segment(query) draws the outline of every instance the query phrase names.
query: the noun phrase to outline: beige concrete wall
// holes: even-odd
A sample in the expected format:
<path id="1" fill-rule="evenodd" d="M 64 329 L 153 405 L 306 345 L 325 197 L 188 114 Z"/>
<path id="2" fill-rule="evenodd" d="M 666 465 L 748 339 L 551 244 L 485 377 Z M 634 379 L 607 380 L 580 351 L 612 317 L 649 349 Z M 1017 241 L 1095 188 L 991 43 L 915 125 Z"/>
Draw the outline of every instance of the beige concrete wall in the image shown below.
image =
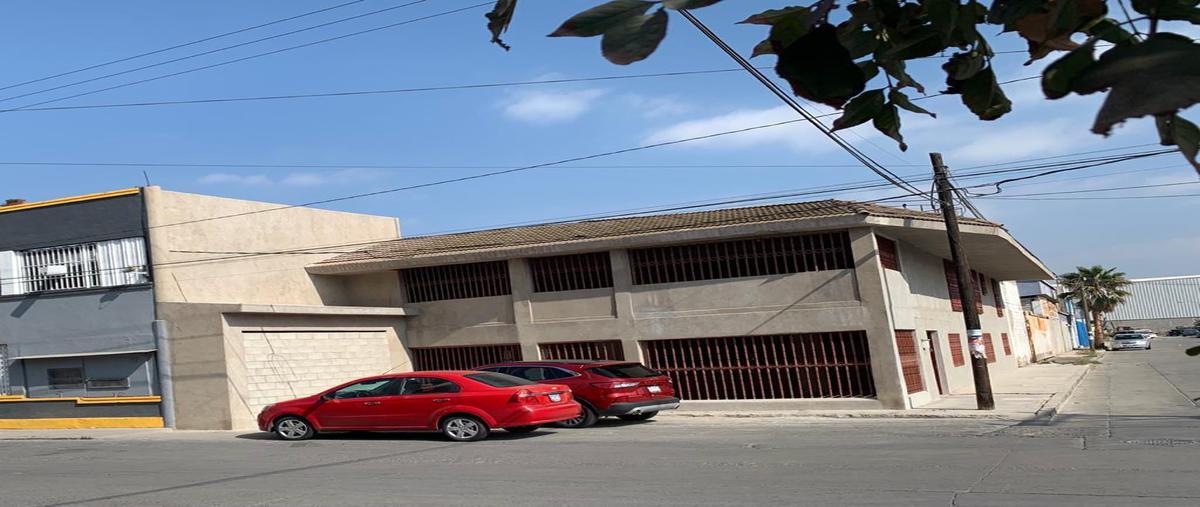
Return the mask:
<path id="1" fill-rule="evenodd" d="M 204 305 L 173 303 L 161 303 L 157 305 L 158 319 L 166 320 L 172 357 L 176 418 L 176 428 L 181 429 L 231 429 L 229 376 L 226 367 L 225 322 L 220 316 L 222 311 L 234 309 L 237 305 Z"/>
<path id="2" fill-rule="evenodd" d="M 531 322 L 549 322 L 588 319 L 611 319 L 616 318 L 614 292 L 612 288 L 597 289 L 544 293 L 534 293 L 529 296 L 531 316 Z"/>
<path id="3" fill-rule="evenodd" d="M 298 304 L 347 304 L 343 278 L 310 276 L 303 268 L 326 255 L 292 254 L 249 256 L 215 253 L 187 253 L 183 251 L 226 252 L 266 252 L 327 247 L 331 250 L 343 251 L 350 247 L 338 246 L 399 238 L 398 221 L 391 218 L 299 207 L 268 211 L 282 205 L 168 191 L 151 186 L 144 191 L 150 229 L 151 260 L 154 266 L 156 302 Z M 247 215 L 225 217 L 243 213 Z"/>

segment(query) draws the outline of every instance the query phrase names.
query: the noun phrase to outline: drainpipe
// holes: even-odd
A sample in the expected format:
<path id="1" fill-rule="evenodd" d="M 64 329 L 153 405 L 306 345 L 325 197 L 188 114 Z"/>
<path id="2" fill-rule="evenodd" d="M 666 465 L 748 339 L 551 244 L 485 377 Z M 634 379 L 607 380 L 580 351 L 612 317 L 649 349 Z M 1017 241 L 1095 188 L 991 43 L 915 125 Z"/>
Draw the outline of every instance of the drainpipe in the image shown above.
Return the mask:
<path id="1" fill-rule="evenodd" d="M 161 394 L 161 410 L 166 428 L 175 428 L 175 411 L 172 368 L 170 358 L 171 354 L 169 336 L 165 320 L 154 320 L 151 325 L 156 344 L 156 363 L 159 376 L 159 382 Z"/>

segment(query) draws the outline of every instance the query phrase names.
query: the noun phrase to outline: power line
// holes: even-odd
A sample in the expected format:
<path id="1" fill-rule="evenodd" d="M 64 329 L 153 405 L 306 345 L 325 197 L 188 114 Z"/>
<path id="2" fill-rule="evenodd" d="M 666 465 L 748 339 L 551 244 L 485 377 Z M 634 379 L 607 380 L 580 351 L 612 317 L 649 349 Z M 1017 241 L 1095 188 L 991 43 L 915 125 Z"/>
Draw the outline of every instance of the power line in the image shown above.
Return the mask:
<path id="1" fill-rule="evenodd" d="M 449 10 L 368 29 L 274 50 L 198 67 L 161 75 L 67 96 L 34 103 L 10 109 L 0 109 L 0 113 L 11 112 L 57 102 L 159 80 L 245 61 L 321 44 L 431 19 L 476 9 L 490 5 L 491 1 L 455 9 Z M 429 0 L 418 0 L 412 3 L 424 2 Z"/>
<path id="2" fill-rule="evenodd" d="M 1192 194 L 1176 194 L 1162 195 L 1140 196 L 1118 196 L 1096 197 L 1015 197 L 1000 196 L 988 197 L 989 199 L 1012 200 L 1039 201 L 1077 201 L 1100 200 L 1108 201 L 1117 200 L 1128 200 L 1176 198 L 1191 198 L 1200 197 L 1200 193 Z"/>
<path id="3" fill-rule="evenodd" d="M 1002 190 L 1001 186 L 1006 183 L 1025 180 L 1053 174 L 1090 168 L 1137 159 L 1156 156 L 1178 152 L 1178 148 L 1154 151 L 1140 154 L 1119 155 L 1102 159 L 1089 163 L 1047 171 L 1031 175 L 1011 178 L 988 184 L 982 185 L 977 185 L 970 188 L 976 188 L 990 186 L 994 187 L 996 191 L 986 194 L 982 194 L 968 190 L 967 192 L 979 197 L 999 194 Z M 1047 166 L 1060 165 L 1071 165 L 1064 162 L 1063 163 L 1047 164 Z"/>
<path id="4" fill-rule="evenodd" d="M 35 79 L 0 87 L 0 91 L 53 79 L 108 66 L 191 46 L 234 35 L 302 18 L 364 2 L 366 0 L 355 0 L 307 12 L 301 14 L 227 32 L 167 47 L 81 68 Z"/>
<path id="5" fill-rule="evenodd" d="M 1001 197 L 1024 197 L 1035 196 L 1058 195 L 1087 193 L 1104 192 L 1122 190 L 1173 187 L 1188 185 L 1200 184 L 1200 181 L 1182 181 L 1162 184 L 1141 185 L 1103 188 L 1097 189 L 1086 189 L 1066 191 L 1059 191 L 1006 195 Z"/>

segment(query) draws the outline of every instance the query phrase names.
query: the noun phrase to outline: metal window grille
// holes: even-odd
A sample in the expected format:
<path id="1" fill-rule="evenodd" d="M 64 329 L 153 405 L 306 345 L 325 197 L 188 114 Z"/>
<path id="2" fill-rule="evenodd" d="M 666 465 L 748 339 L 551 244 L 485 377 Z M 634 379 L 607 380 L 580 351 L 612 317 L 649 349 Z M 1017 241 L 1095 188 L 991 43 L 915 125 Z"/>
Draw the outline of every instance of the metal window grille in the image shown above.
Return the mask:
<path id="1" fill-rule="evenodd" d="M 607 340 L 603 341 L 590 341 L 555 343 L 545 343 L 539 344 L 541 358 L 547 360 L 577 359 L 590 360 L 625 360 L 622 344 L 620 340 Z"/>
<path id="2" fill-rule="evenodd" d="M 659 340 L 642 342 L 646 365 L 668 375 L 682 398 L 688 400 L 718 400 L 872 397 L 876 394 L 871 368 L 867 339 L 864 331 L 738 337 Z"/>
<path id="3" fill-rule="evenodd" d="M 613 287 L 610 257 L 608 252 L 598 252 L 585 254 L 535 258 L 528 259 L 535 292 L 554 292 Z"/>
<path id="4" fill-rule="evenodd" d="M 950 333 L 947 335 L 948 339 L 948 345 L 950 349 L 952 358 L 952 362 L 955 367 L 966 365 L 961 335 L 957 333 Z"/>
<path id="5" fill-rule="evenodd" d="M 975 297 L 975 305 L 977 314 L 983 315 L 983 299 L 984 291 L 982 290 L 983 284 L 982 282 L 983 276 L 972 269 L 971 274 L 972 282 L 971 287 Z"/>
<path id="6" fill-rule="evenodd" d="M 908 394 L 925 391 L 921 372 L 919 351 L 913 330 L 896 330 L 895 335 L 895 341 L 900 361 L 902 373 Z"/>
<path id="7" fill-rule="evenodd" d="M 996 362 L 997 358 L 993 340 L 990 333 L 983 333 L 983 341 L 984 341 L 987 363 L 992 363 Z"/>
<path id="8" fill-rule="evenodd" d="M 401 271 L 407 288 L 408 302 L 415 303 L 420 302 L 485 297 L 511 294 L 508 266 L 507 261 L 477 263 L 450 265 L 405 269 Z"/>
<path id="9" fill-rule="evenodd" d="M 957 272 L 953 263 L 944 259 L 944 270 L 952 311 L 959 312 L 963 310 L 963 305 L 960 292 L 959 282 L 957 276 Z"/>
<path id="10" fill-rule="evenodd" d="M 17 252 L 15 256 L 17 279 L 7 281 L 16 294 L 33 292 L 82 289 L 117 286 L 147 282 L 148 278 L 143 237 L 135 237 L 108 241 L 43 248 Z"/>
<path id="11" fill-rule="evenodd" d="M 8 348 L 6 344 L 0 344 L 0 395 L 6 395 L 11 394 L 10 391 L 11 387 L 8 370 Z"/>
<path id="12" fill-rule="evenodd" d="M 887 269 L 901 271 L 898 253 L 897 243 L 884 237 L 876 236 L 881 264 Z"/>
<path id="13" fill-rule="evenodd" d="M 513 361 L 518 361 L 522 359 L 521 350 L 519 344 L 503 344 L 497 345 L 461 346 L 414 348 L 410 349 L 414 371 L 447 370 L 467 370 L 493 363 Z"/>
<path id="14" fill-rule="evenodd" d="M 1012 356 L 1012 351 L 1009 336 L 1007 333 L 1001 333 L 1001 337 L 1003 350 L 1005 356 Z"/>
<path id="15" fill-rule="evenodd" d="M 850 269 L 852 264 L 848 232 L 840 232 L 778 237 L 630 250 L 630 262 L 634 285 L 641 285 L 756 276 L 827 270 Z"/>
<path id="16" fill-rule="evenodd" d="M 991 282 L 993 296 L 997 317 L 1004 317 L 1004 301 L 999 281 L 994 279 Z"/>

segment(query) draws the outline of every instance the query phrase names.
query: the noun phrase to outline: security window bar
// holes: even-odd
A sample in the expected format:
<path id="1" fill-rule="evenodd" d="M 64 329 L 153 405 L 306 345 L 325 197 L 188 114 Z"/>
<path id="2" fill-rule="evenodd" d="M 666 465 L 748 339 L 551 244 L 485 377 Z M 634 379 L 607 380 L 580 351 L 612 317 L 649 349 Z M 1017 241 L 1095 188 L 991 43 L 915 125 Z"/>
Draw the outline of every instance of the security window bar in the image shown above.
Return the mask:
<path id="1" fill-rule="evenodd" d="M 1004 307 L 1005 305 L 1000 285 L 998 280 L 993 279 L 991 282 L 992 289 L 995 308 L 997 317 L 1004 317 Z"/>
<path id="2" fill-rule="evenodd" d="M 983 339 L 985 347 L 986 359 L 986 363 L 994 363 L 997 359 L 995 348 L 992 336 L 990 333 L 983 333 Z"/>
<path id="3" fill-rule="evenodd" d="M 0 291 L 3 296 L 37 292 L 88 289 L 145 283 L 149 280 L 143 238 L 137 237 L 108 241 L 60 246 L 13 252 L 0 252 Z"/>
<path id="4" fill-rule="evenodd" d="M 1005 356 L 1012 356 L 1012 351 L 1009 336 L 1007 333 L 1001 333 L 1001 337 L 1003 350 Z"/>
<path id="5" fill-rule="evenodd" d="M 610 257 L 608 252 L 536 258 L 528 259 L 535 292 L 554 292 L 606 288 L 613 287 Z"/>
<path id="6" fill-rule="evenodd" d="M 895 339 L 902 372 L 906 387 L 906 392 L 910 394 L 925 391 L 921 370 L 919 355 L 920 351 L 916 341 L 914 331 L 910 330 L 895 330 Z"/>
<path id="7" fill-rule="evenodd" d="M 658 340 L 642 342 L 645 364 L 651 369 L 662 372 L 671 378 L 682 399 L 689 400 L 718 400 L 874 397 L 876 393 L 872 374 L 867 339 L 864 331 L 737 337 Z"/>
<path id="8" fill-rule="evenodd" d="M 508 267 L 507 261 L 450 265 L 405 269 L 401 271 L 407 288 L 408 301 L 412 303 L 431 301 L 474 298 L 507 295 L 511 293 Z"/>
<path id="9" fill-rule="evenodd" d="M 982 282 L 984 276 L 972 270 L 971 272 L 972 280 L 972 288 L 975 298 L 976 313 L 982 315 L 983 313 L 983 296 L 986 292 L 982 289 L 984 286 Z"/>
<path id="10" fill-rule="evenodd" d="M 963 308 L 956 268 L 952 262 L 944 260 L 944 271 L 947 284 L 948 294 L 950 299 L 952 311 L 957 312 L 961 312 Z"/>
<path id="11" fill-rule="evenodd" d="M 948 343 L 951 353 L 953 366 L 958 367 L 963 366 L 966 364 L 961 335 L 957 333 L 950 333 L 947 335 L 948 339 Z"/>
<path id="12" fill-rule="evenodd" d="M 629 255 L 634 285 L 658 284 L 831 270 L 850 269 L 852 264 L 848 232 L 838 232 L 766 238 L 630 250 Z"/>
<path id="13" fill-rule="evenodd" d="M 891 269 L 897 271 L 901 271 L 900 263 L 898 253 L 898 247 L 896 242 L 880 236 L 876 236 L 880 260 L 882 265 L 886 269 Z"/>
<path id="14" fill-rule="evenodd" d="M 46 370 L 47 374 L 48 385 L 51 390 L 85 389 L 85 385 L 82 368 L 51 368 Z"/>
<path id="15" fill-rule="evenodd" d="M 519 344 L 505 344 L 501 345 L 463 346 L 411 348 L 411 353 L 414 371 L 449 370 L 467 370 L 494 363 L 516 361 L 522 360 L 521 350 Z"/>
<path id="16" fill-rule="evenodd" d="M 557 343 L 545 343 L 539 344 L 540 357 L 545 360 L 566 360 L 570 359 L 587 360 L 625 360 L 622 344 L 620 340 L 606 340 L 604 341 L 592 341 Z"/>

